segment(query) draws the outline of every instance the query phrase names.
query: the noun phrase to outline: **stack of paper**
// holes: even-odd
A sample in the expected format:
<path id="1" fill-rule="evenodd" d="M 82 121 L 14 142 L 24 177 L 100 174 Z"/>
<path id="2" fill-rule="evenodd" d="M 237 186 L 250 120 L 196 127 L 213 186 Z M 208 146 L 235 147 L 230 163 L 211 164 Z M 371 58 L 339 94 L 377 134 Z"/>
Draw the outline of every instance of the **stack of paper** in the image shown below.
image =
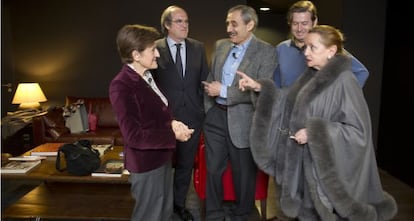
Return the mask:
<path id="1" fill-rule="evenodd" d="M 42 160 L 30 160 L 26 161 L 18 160 L 11 160 L 1 165 L 1 173 L 4 174 L 22 174 L 26 173 L 30 171 L 39 165 L 40 165 L 41 161 Z"/>

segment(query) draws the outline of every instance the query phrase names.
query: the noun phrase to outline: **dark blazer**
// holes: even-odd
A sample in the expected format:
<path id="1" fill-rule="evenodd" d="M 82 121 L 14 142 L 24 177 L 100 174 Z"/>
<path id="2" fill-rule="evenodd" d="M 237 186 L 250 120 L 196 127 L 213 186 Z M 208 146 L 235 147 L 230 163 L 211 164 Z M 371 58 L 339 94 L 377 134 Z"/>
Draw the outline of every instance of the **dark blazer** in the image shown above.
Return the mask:
<path id="1" fill-rule="evenodd" d="M 109 88 L 109 97 L 124 140 L 125 167 L 131 172 L 144 172 L 155 169 L 163 165 L 171 159 L 176 143 L 176 139 L 171 125 L 172 115 L 169 109 L 163 102 L 159 96 L 153 91 L 146 81 L 127 65 L 124 65 L 122 69 L 111 82 Z"/>
<path id="2" fill-rule="evenodd" d="M 228 88 L 227 100 L 228 110 L 227 108 L 228 125 L 230 136 L 234 145 L 239 148 L 246 148 L 250 146 L 249 137 L 253 113 L 253 106 L 251 102 L 250 94 L 248 91 L 242 92 L 238 87 L 238 83 L 240 79 L 239 75 L 235 75 L 232 85 Z M 274 47 L 267 43 L 257 38 L 253 34 L 253 36 L 238 69 L 254 79 L 267 78 L 272 78 L 277 63 L 276 56 L 274 52 Z M 227 57 L 231 50 L 233 43 L 228 39 L 221 39 L 216 42 L 215 49 L 215 54 L 212 61 L 211 72 L 207 80 L 208 82 L 215 81 L 221 82 L 223 67 Z M 215 101 L 213 98 L 206 95 L 205 102 L 205 108 L 207 112 L 210 107 L 211 108 Z"/>
<path id="3" fill-rule="evenodd" d="M 160 54 L 158 61 L 158 69 L 154 70 L 154 77 L 160 88 L 164 93 L 168 100 L 173 113 L 174 118 L 180 120 L 186 124 L 191 128 L 196 128 L 201 127 L 204 116 L 203 95 L 204 91 L 201 81 L 205 80 L 208 74 L 208 66 L 206 58 L 204 44 L 196 40 L 189 38 L 185 39 L 186 49 L 185 75 L 184 77 L 177 71 L 168 46 L 166 38 L 157 40 L 156 44 Z"/>

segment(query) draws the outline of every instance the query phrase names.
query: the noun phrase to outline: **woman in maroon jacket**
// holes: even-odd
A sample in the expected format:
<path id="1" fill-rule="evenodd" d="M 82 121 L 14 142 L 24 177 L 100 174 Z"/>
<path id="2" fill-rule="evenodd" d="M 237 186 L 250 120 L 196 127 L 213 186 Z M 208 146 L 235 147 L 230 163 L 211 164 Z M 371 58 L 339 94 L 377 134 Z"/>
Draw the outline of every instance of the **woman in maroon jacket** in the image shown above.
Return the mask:
<path id="1" fill-rule="evenodd" d="M 109 94 L 112 105 L 124 139 L 124 151 L 125 167 L 130 173 L 131 193 L 136 202 L 132 215 L 131 220 L 171 220 L 173 211 L 172 182 L 172 168 L 171 164 L 172 154 L 176 144 L 176 139 L 186 142 L 194 131 L 179 121 L 173 120 L 167 100 L 155 83 L 149 70 L 157 68 L 156 58 L 160 56 L 154 42 L 161 36 L 155 28 L 138 25 L 126 25 L 118 31 L 117 41 L 118 51 L 124 65 L 121 70 L 110 83 Z"/>

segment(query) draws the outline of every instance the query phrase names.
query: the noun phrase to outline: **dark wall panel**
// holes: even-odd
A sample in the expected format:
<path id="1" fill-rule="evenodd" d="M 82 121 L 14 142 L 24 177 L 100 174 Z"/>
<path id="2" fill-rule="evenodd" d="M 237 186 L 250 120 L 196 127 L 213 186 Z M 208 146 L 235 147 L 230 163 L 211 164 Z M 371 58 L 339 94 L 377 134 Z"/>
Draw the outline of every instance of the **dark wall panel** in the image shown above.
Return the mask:
<path id="1" fill-rule="evenodd" d="M 413 112 L 411 107 L 414 100 L 414 95 L 412 79 L 412 52 L 414 49 L 414 45 L 405 43 L 406 33 L 401 31 L 400 25 L 401 21 L 407 20 L 407 15 L 411 14 L 411 8 L 403 7 L 397 2 L 393 2 L 389 1 L 387 9 L 387 21 L 386 26 L 384 68 L 381 107 L 381 113 L 379 131 L 379 148 L 378 157 L 380 166 L 388 171 L 394 176 L 399 178 L 413 187 L 414 187 L 414 178 L 412 170 L 413 166 L 413 158 L 412 151 L 414 147 L 411 132 L 411 127 L 414 123 Z"/>
<path id="2" fill-rule="evenodd" d="M 6 105 L 2 107 L 2 115 L 16 107 L 10 105 L 14 91 L 19 82 L 39 82 L 48 100 L 43 106 L 63 105 L 65 95 L 108 97 L 108 86 L 110 81 L 120 68 L 121 64 L 116 48 L 115 39 L 117 31 L 125 24 L 136 23 L 153 26 L 160 30 L 160 16 L 163 10 L 170 4 L 176 4 L 187 10 L 190 20 L 190 36 L 202 41 L 206 44 L 208 56 L 212 53 L 212 48 L 215 40 L 226 36 L 225 23 L 226 12 L 233 5 L 245 3 L 245 1 L 228 0 L 196 1 L 176 1 L 154 0 L 148 1 L 118 0 L 59 0 L 36 0 L 17 1 L 7 0 L 2 2 L 2 23 L 7 25 L 2 29 L 4 36 L 3 44 L 8 46 L 2 52 L 4 56 L 2 71 L 2 82 L 9 82 L 13 84 L 13 90 L 10 94 L 3 91 L 2 100 Z"/>

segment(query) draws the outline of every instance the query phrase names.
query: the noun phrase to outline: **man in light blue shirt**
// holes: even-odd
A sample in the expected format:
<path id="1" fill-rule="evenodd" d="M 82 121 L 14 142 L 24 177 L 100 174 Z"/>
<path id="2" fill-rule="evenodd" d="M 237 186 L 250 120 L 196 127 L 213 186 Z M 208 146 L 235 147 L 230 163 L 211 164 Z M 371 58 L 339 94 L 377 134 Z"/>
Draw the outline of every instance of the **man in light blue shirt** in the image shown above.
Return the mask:
<path id="1" fill-rule="evenodd" d="M 215 46 L 211 64 L 211 70 L 206 81 L 203 82 L 205 94 L 205 108 L 206 114 L 204 125 L 205 151 L 207 172 L 206 181 L 206 221 L 217 220 L 224 220 L 227 215 L 233 220 L 247 220 L 251 214 L 256 212 L 255 205 L 255 197 L 257 166 L 251 153 L 249 135 L 253 117 L 254 108 L 250 93 L 241 91 L 238 84 L 240 76 L 236 74 L 236 70 L 246 73 L 253 79 L 271 79 L 276 66 L 277 59 L 273 46 L 256 37 L 253 33 L 258 23 L 257 13 L 252 7 L 245 5 L 236 5 L 228 10 L 226 21 L 226 30 L 229 38 L 217 40 Z M 223 203 L 223 189 L 222 176 L 227 167 L 229 161 L 231 165 L 235 199 L 231 211 L 227 212 Z"/>
<path id="2" fill-rule="evenodd" d="M 290 7 L 287 17 L 291 33 L 291 39 L 286 40 L 278 44 L 276 48 L 276 52 L 278 60 L 278 65 L 274 73 L 274 80 L 277 87 L 288 87 L 294 83 L 304 71 L 306 68 L 306 59 L 303 53 L 304 45 L 304 40 L 309 30 L 317 24 L 317 10 L 314 4 L 310 1 L 298 1 Z M 369 75 L 367 68 L 357 59 L 349 53 L 347 54 L 352 58 L 351 65 L 352 70 L 360 86 L 363 87 Z"/>
<path id="3" fill-rule="evenodd" d="M 233 46 L 230 52 L 231 57 L 230 55 L 228 58 L 225 62 L 223 68 L 223 73 L 221 79 L 222 84 L 226 86 L 220 88 L 220 96 L 216 96 L 216 102 L 220 104 L 227 105 L 226 101 L 227 93 L 227 88 L 231 86 L 233 81 L 236 74 L 236 72 L 248 47 L 251 40 L 251 36 L 247 41 L 239 45 L 233 45 Z"/>

